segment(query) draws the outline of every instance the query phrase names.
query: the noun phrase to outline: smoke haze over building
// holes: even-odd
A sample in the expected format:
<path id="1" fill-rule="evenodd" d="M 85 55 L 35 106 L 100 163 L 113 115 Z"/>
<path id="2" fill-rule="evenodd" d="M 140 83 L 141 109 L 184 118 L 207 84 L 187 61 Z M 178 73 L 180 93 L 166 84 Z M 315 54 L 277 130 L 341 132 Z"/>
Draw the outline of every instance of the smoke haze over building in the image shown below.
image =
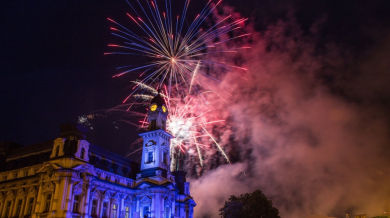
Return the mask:
<path id="1" fill-rule="evenodd" d="M 216 111 L 224 111 L 230 131 L 224 141 L 226 150 L 233 149 L 240 160 L 233 164 L 221 166 L 204 174 L 201 178 L 192 181 L 192 192 L 198 203 L 196 217 L 217 217 L 218 209 L 231 194 L 237 195 L 259 189 L 263 191 L 280 211 L 282 217 L 305 217 L 311 214 L 318 214 L 342 217 L 347 213 L 366 213 L 372 216 L 380 214 L 390 206 L 390 175 L 389 103 L 389 75 L 390 65 L 388 61 L 390 50 L 389 35 L 384 30 L 384 35 L 371 34 L 373 43 L 357 52 L 355 48 L 329 40 L 323 42 L 323 29 L 329 21 L 324 17 L 319 17 L 306 32 L 295 18 L 294 13 L 290 13 L 286 19 L 271 23 L 261 31 L 254 31 L 251 41 L 246 43 L 253 47 L 244 54 L 231 57 L 232 63 L 241 63 L 249 70 L 242 76 L 247 79 L 237 79 L 238 71 L 227 73 L 222 83 L 232 85 L 232 96 L 227 104 L 217 98 L 213 103 Z M 234 10 L 226 6 L 225 13 L 230 13 Z M 247 27 L 247 31 L 253 31 L 253 23 Z"/>

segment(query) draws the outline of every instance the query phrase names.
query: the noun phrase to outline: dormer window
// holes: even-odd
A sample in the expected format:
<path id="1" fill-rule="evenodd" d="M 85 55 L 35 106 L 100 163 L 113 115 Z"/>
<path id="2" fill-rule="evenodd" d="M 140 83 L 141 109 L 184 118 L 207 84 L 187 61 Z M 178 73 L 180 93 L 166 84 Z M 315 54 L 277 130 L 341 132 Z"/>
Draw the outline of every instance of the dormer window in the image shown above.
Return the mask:
<path id="1" fill-rule="evenodd" d="M 59 155 L 59 146 L 57 146 L 55 152 L 56 157 L 60 156 Z"/>
<path id="2" fill-rule="evenodd" d="M 82 147 L 80 157 L 82 159 L 84 159 L 85 151 L 84 147 L 83 149 Z"/>
<path id="3" fill-rule="evenodd" d="M 168 164 L 167 161 L 167 157 L 166 152 L 163 152 L 163 162 L 164 164 Z"/>

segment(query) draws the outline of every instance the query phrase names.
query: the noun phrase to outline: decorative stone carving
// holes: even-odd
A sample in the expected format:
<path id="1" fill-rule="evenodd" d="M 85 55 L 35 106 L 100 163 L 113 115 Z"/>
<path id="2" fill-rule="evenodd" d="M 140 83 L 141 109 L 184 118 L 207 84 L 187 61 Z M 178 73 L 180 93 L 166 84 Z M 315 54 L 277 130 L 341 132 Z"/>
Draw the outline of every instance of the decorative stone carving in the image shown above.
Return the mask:
<path id="1" fill-rule="evenodd" d="M 8 199 L 11 199 L 15 197 L 13 190 L 9 190 L 6 195 L 7 200 Z"/>
<path id="2" fill-rule="evenodd" d="M 19 197 L 25 195 L 25 193 L 24 188 L 20 188 L 19 190 L 18 188 L 17 195 Z"/>
<path id="3" fill-rule="evenodd" d="M 49 181 L 50 182 L 46 182 L 43 186 L 42 188 L 43 192 L 47 192 L 51 191 L 50 192 L 54 191 L 54 189 L 55 187 L 53 183 Z"/>
<path id="4" fill-rule="evenodd" d="M 147 196 L 143 196 L 140 201 L 141 204 L 150 204 L 151 202 L 151 197 Z"/>
<path id="5" fill-rule="evenodd" d="M 156 170 L 156 175 L 157 177 L 161 177 L 162 175 L 162 171 L 160 170 Z"/>
<path id="6" fill-rule="evenodd" d="M 58 138 L 54 140 L 54 142 L 52 152 L 50 156 L 50 158 L 53 158 L 58 156 L 59 157 L 64 155 L 64 150 L 63 152 L 65 141 L 65 139 L 63 138 Z M 57 153 L 58 150 L 58 155 Z"/>
<path id="7" fill-rule="evenodd" d="M 31 195 L 35 195 L 37 192 L 35 186 L 30 186 L 28 190 L 28 194 Z"/>
<path id="8" fill-rule="evenodd" d="M 79 158 L 88 162 L 89 160 L 88 149 L 89 151 L 89 142 L 85 140 L 78 140 L 78 144 L 77 151 L 75 154 L 75 157 Z M 84 152 L 82 152 L 83 150 L 84 148 Z M 82 156 L 83 154 L 83 158 Z"/>

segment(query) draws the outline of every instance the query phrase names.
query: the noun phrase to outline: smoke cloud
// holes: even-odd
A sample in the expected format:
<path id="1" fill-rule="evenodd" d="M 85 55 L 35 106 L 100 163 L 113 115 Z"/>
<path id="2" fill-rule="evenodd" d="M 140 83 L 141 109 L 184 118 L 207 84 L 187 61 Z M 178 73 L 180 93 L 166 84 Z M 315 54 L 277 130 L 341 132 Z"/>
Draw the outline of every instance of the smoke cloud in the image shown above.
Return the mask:
<path id="1" fill-rule="evenodd" d="M 230 195 L 236 195 L 260 189 L 271 199 L 283 218 L 300 218 L 315 214 L 342 217 L 347 213 L 353 214 L 366 213 L 370 216 L 378 215 L 389 209 L 390 197 L 389 98 L 390 64 L 388 60 L 390 48 L 390 35 L 376 39 L 376 44 L 357 55 L 347 48 L 332 42 L 321 42 L 319 32 L 323 23 L 327 22 L 326 17 L 313 24 L 308 34 L 304 32 L 292 15 L 287 21 L 279 21 L 268 26 L 266 30 L 257 33 L 247 26 L 247 31 L 253 33 L 249 41 L 235 42 L 253 47 L 240 55 L 224 56 L 233 64 L 249 68 L 244 74 L 240 71 L 228 72 L 223 77 L 219 88 L 224 89 L 227 83 L 233 92 L 231 97 L 225 96 L 228 104 L 216 97 L 211 103 L 214 110 L 226 117 L 226 130 L 220 134 L 219 138 L 229 155 L 235 157 L 233 163 L 211 168 L 207 162 L 205 168 L 211 169 L 200 177 L 191 181 L 191 192 L 197 204 L 195 211 L 195 217 L 218 217 L 218 211 Z M 225 8 L 225 13 L 232 13 L 232 8 Z"/>

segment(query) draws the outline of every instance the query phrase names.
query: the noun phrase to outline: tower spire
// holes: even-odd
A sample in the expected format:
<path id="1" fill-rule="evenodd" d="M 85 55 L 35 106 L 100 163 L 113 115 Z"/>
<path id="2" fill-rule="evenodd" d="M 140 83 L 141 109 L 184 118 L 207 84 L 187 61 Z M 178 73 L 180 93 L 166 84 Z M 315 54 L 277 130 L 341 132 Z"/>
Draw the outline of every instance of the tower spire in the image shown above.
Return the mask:
<path id="1" fill-rule="evenodd" d="M 143 147 L 141 169 L 141 176 L 142 178 L 158 176 L 167 177 L 167 173 L 170 172 L 170 139 L 174 137 L 167 132 L 166 131 L 166 123 L 168 112 L 164 99 L 161 95 L 160 91 L 158 91 L 157 95 L 152 99 L 150 104 L 148 113 L 147 114 L 147 118 L 149 122 L 148 131 L 144 133 L 139 134 L 143 139 Z"/>

